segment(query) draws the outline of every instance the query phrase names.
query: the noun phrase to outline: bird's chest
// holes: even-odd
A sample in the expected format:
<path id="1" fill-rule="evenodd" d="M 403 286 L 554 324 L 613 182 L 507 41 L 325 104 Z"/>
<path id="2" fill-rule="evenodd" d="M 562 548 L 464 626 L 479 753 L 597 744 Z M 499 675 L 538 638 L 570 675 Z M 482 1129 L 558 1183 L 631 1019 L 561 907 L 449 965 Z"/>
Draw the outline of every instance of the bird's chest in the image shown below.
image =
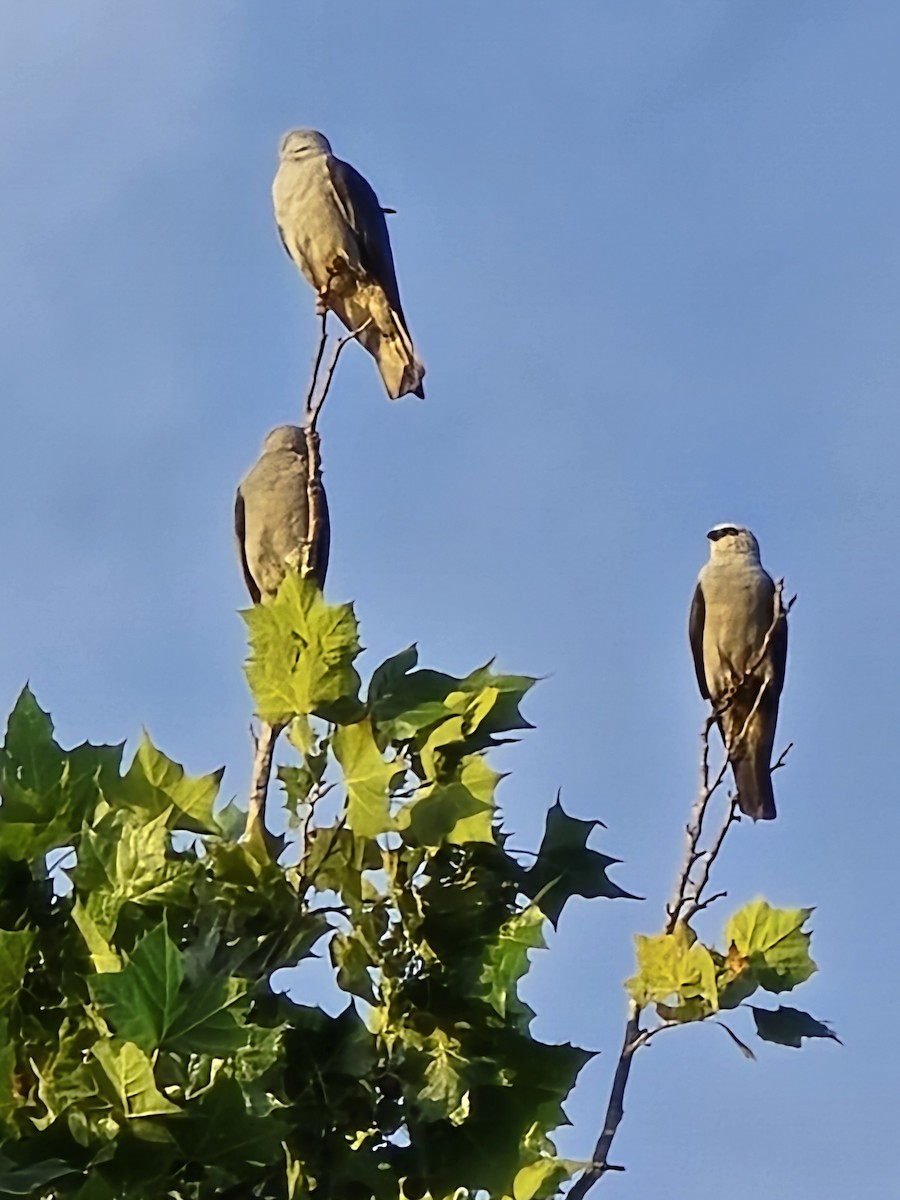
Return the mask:
<path id="1" fill-rule="evenodd" d="M 288 251 L 317 288 L 326 282 L 336 260 L 352 260 L 354 256 L 353 235 L 327 174 L 317 169 L 287 172 L 275 183 L 274 196 L 277 219 Z"/>
<path id="2" fill-rule="evenodd" d="M 712 571 L 702 580 L 706 613 L 705 617 L 703 646 L 705 670 L 712 694 L 720 694 L 740 678 L 756 663 L 772 620 L 773 613 L 771 592 L 761 584 L 759 571 L 728 570 L 720 572 Z"/>

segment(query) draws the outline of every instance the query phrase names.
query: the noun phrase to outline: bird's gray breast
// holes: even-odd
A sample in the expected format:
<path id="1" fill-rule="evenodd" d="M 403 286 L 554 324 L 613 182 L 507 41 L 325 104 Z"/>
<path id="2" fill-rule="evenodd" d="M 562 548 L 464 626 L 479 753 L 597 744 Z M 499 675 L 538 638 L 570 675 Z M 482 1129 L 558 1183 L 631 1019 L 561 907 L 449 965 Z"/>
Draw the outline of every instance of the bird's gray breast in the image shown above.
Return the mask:
<path id="1" fill-rule="evenodd" d="M 315 288 L 319 289 L 327 282 L 330 268 L 336 257 L 343 257 L 354 267 L 358 262 L 357 241 L 332 183 L 326 157 L 322 155 L 300 162 L 285 161 L 280 164 L 273 185 L 273 200 L 276 218 L 288 252 Z"/>
<path id="2" fill-rule="evenodd" d="M 703 641 L 704 669 L 712 697 L 720 696 L 752 666 L 758 656 L 772 622 L 774 589 L 771 580 L 759 564 L 748 562 L 735 562 L 724 564 L 708 563 L 701 572 L 700 580 L 705 606 Z"/>

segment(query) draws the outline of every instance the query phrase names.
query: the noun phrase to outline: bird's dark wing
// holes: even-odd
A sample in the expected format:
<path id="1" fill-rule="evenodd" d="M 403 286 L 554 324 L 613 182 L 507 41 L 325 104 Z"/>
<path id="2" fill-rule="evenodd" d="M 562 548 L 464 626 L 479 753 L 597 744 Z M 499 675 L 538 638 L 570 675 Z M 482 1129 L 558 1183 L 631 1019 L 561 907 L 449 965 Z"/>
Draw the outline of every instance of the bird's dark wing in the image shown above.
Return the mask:
<path id="1" fill-rule="evenodd" d="M 705 699 L 710 699 L 710 693 L 705 674 L 703 655 L 703 635 L 705 619 L 705 603 L 701 586 L 698 581 L 694 594 L 691 606 L 689 620 L 689 638 L 693 656 L 696 674 L 701 694 Z"/>
<path id="2" fill-rule="evenodd" d="M 289 258 L 293 261 L 293 257 L 289 248 L 283 231 L 281 225 L 276 222 L 276 225 L 281 242 L 285 251 Z"/>
<path id="3" fill-rule="evenodd" d="M 260 603 L 261 593 L 250 571 L 246 556 L 245 541 L 245 517 L 244 500 L 239 488 L 236 493 L 234 515 L 236 544 L 244 578 L 249 593 L 254 604 Z"/>
<path id="4" fill-rule="evenodd" d="M 353 166 L 330 155 L 327 160 L 331 180 L 343 208 L 349 224 L 357 235 L 362 266 L 383 289 L 392 307 L 403 317 L 385 214 L 371 185 Z"/>
<path id="5" fill-rule="evenodd" d="M 780 696 L 784 683 L 786 668 L 788 637 L 787 621 L 785 617 L 774 629 L 770 643 L 771 658 L 773 671 L 772 680 L 772 686 L 775 696 Z"/>

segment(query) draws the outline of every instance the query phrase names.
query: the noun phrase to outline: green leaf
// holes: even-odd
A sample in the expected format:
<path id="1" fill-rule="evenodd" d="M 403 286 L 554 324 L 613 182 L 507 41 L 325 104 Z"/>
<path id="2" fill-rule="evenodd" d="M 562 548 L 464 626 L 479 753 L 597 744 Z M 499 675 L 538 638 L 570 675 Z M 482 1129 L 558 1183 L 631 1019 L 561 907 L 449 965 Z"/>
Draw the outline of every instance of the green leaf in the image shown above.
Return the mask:
<path id="1" fill-rule="evenodd" d="M 529 970 L 528 953 L 533 950 L 545 947 L 543 932 L 544 915 L 535 905 L 530 907 L 510 919 L 500 930 L 496 942 L 489 947 L 480 979 L 486 988 L 485 998 L 502 1018 L 511 1011 L 520 1012 L 524 1008 L 519 1001 L 516 990 L 518 982 Z"/>
<path id="2" fill-rule="evenodd" d="M 189 1161 L 204 1164 L 204 1170 L 212 1167 L 225 1168 L 237 1173 L 239 1178 L 247 1178 L 247 1166 L 269 1167 L 281 1157 L 280 1144 L 285 1135 L 284 1125 L 275 1111 L 255 1113 L 249 1107 L 242 1088 L 237 1081 L 220 1075 L 212 1086 L 196 1102 L 191 1104 L 181 1120 L 172 1124 L 173 1133 Z"/>
<path id="3" fill-rule="evenodd" d="M 38 1098 L 46 1109 L 46 1115 L 32 1119 L 39 1130 L 47 1127 L 63 1113 L 73 1108 L 83 1111 L 98 1091 L 92 1065 L 85 1062 L 86 1052 L 97 1039 L 96 1029 L 86 1021 L 74 1022 L 67 1018 L 63 1020 L 58 1032 L 58 1042 L 54 1045 L 40 1048 L 31 1060 L 31 1066 L 38 1079 Z"/>
<path id="4" fill-rule="evenodd" d="M 542 1200 L 557 1193 L 561 1184 L 577 1172 L 591 1165 L 582 1161 L 543 1157 L 524 1167 L 517 1173 L 513 1182 L 513 1200 Z"/>
<path id="5" fill-rule="evenodd" d="M 359 710 L 358 692 L 360 679 L 352 664 L 361 651 L 356 620 L 351 605 L 328 605 L 314 583 L 291 573 L 284 579 L 274 600 L 247 610 L 241 614 L 249 629 L 250 656 L 245 669 L 259 718 L 272 724 L 284 724 L 297 715 L 317 713 L 329 719 L 347 718 Z"/>
<path id="6" fill-rule="evenodd" d="M 841 1044 L 839 1038 L 826 1024 L 815 1019 L 809 1013 L 789 1007 L 781 1006 L 774 1011 L 751 1006 L 759 1037 L 767 1041 L 800 1049 L 803 1038 L 816 1038 L 833 1040 Z"/>
<path id="7" fill-rule="evenodd" d="M 121 961 L 118 954 L 111 946 L 86 907 L 82 903 L 76 896 L 71 913 L 73 921 L 81 933 L 89 951 L 94 969 L 99 973 L 112 973 L 121 970 Z"/>
<path id="8" fill-rule="evenodd" d="M 395 827 L 389 811 L 389 789 L 392 780 L 406 769 L 402 761 L 385 762 L 374 738 L 370 718 L 357 723 L 340 726 L 333 735 L 332 744 L 335 755 L 341 766 L 348 795 L 347 825 L 357 836 L 372 838 Z"/>
<path id="9" fill-rule="evenodd" d="M 678 924 L 673 932 L 653 936 L 635 935 L 639 973 L 626 982 L 626 987 L 640 1008 L 651 1003 L 670 1005 L 673 999 L 677 1003 L 666 1012 L 669 1019 L 694 1020 L 717 1010 L 718 1004 L 715 964 L 709 951 L 686 925 Z M 689 1002 L 698 1000 L 704 1001 L 702 1007 Z"/>
<path id="10" fill-rule="evenodd" d="M 20 1104 L 16 1082 L 16 1046 L 10 1035 L 9 1022 L 5 1019 L 0 1019 L 0 1123 L 9 1127 Z"/>
<path id="11" fill-rule="evenodd" d="M 535 863 L 525 875 L 523 890 L 540 905 L 544 913 L 555 927 L 567 900 L 576 894 L 586 898 L 638 898 L 618 886 L 607 877 L 607 869 L 621 861 L 588 848 L 586 844 L 591 832 L 603 823 L 597 820 L 586 821 L 571 817 L 565 813 L 558 796 L 557 801 L 548 812 L 544 835 Z"/>
<path id="12" fill-rule="evenodd" d="M 55 847 L 69 844 L 98 803 L 104 791 L 118 782 L 122 747 L 83 745 L 64 752 L 53 739 L 53 726 L 49 716 L 39 708 L 31 691 L 26 687 L 21 694 L 9 718 L 5 742 L 0 753 L 0 852 L 16 861 L 32 859 Z"/>
<path id="13" fill-rule="evenodd" d="M 442 1030 L 438 1030 L 423 1041 L 423 1051 L 429 1060 L 424 1072 L 425 1085 L 416 1096 L 418 1106 L 425 1120 L 447 1119 L 452 1125 L 461 1125 L 468 1115 L 469 1109 L 464 1078 L 469 1062 L 459 1053 L 460 1047 L 456 1040 L 448 1037 Z"/>
<path id="14" fill-rule="evenodd" d="M 393 697 L 398 696 L 408 684 L 406 678 L 409 672 L 417 665 L 418 659 L 417 646 L 413 644 L 380 664 L 373 672 L 367 694 L 367 706 L 371 709 L 380 704 L 387 705 Z"/>
<path id="15" fill-rule="evenodd" d="M 802 931 L 802 927 L 812 913 L 812 909 L 778 909 L 770 907 L 766 901 L 759 899 L 752 902 L 731 917 L 725 928 L 725 942 L 748 960 L 748 969 L 761 988 L 776 993 L 790 990 L 810 977 L 817 969 L 808 952 L 810 933 Z"/>
<path id="16" fill-rule="evenodd" d="M 446 843 L 460 845 L 470 842 L 493 842 L 494 792 L 502 776 L 490 768 L 480 755 L 464 757 L 456 771 L 457 778 L 447 782 L 430 784 L 420 789 L 415 799 L 398 812 L 396 822 L 408 843 L 418 846 L 436 847 Z"/>
<path id="17" fill-rule="evenodd" d="M 353 933 L 347 934 L 338 931 L 331 940 L 330 951 L 333 964 L 337 970 L 337 983 L 340 988 L 374 1005 L 376 1000 L 369 969 L 374 965 L 369 952 L 361 939 Z"/>
<path id="18" fill-rule="evenodd" d="M 157 1088 L 150 1059 L 134 1042 L 106 1039 L 93 1044 L 92 1053 L 113 1089 L 125 1116 L 131 1118 L 164 1115 L 181 1112 L 178 1106 L 169 1101 Z"/>
<path id="19" fill-rule="evenodd" d="M 24 983 L 26 970 L 33 953 L 36 934 L 35 930 L 28 929 L 19 931 L 0 930 L 0 1010 L 7 1008 L 19 997 Z"/>
<path id="20" fill-rule="evenodd" d="M 45 1189 L 47 1184 L 62 1177 L 76 1173 L 76 1169 L 59 1159 L 54 1158 L 26 1166 L 16 1166 L 4 1156 L 0 1160 L 0 1194 L 29 1196 L 39 1189 Z"/>
<path id="21" fill-rule="evenodd" d="M 185 1054 L 206 1054 L 221 1058 L 233 1055 L 248 1043 L 248 1030 L 241 1022 L 248 986 L 245 981 L 227 977 L 212 977 L 201 981 L 196 987 L 183 989 L 181 1001 L 165 1037 L 166 1047 Z"/>
<path id="22" fill-rule="evenodd" d="M 200 777 L 187 776 L 183 768 L 154 747 L 148 736 L 144 733 L 133 761 L 119 788 L 118 796 L 126 805 L 154 818 L 164 812 L 170 812 L 170 827 L 201 833 L 219 833 L 219 825 L 212 813 L 225 768 Z"/>
<path id="23" fill-rule="evenodd" d="M 92 998 L 100 1007 L 113 1029 L 125 1040 L 148 1052 L 153 1052 L 161 1046 L 173 1024 L 180 1007 L 178 994 L 185 975 L 180 953 L 169 937 L 164 921 L 139 941 L 133 953 L 121 971 L 89 978 L 88 983 Z"/>

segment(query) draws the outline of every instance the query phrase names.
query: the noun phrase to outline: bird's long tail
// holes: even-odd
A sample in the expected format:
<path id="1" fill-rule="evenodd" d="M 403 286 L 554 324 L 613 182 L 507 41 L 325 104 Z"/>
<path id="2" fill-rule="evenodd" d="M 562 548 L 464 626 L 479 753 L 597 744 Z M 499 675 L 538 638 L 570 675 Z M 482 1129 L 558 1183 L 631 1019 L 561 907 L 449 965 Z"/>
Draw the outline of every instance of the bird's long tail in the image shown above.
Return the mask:
<path id="1" fill-rule="evenodd" d="M 738 794 L 738 803 L 740 811 L 754 820 L 773 820 L 776 816 L 776 808 L 769 764 L 759 761 L 758 755 L 731 761 Z"/>
<path id="2" fill-rule="evenodd" d="M 359 335 L 359 340 L 374 358 L 390 399 L 396 399 L 409 393 L 424 399 L 423 378 L 426 370 L 417 357 L 402 312 L 391 306 L 383 290 L 377 284 L 361 284 L 353 296 L 342 297 L 341 308 L 334 306 L 338 316 L 349 329 L 358 328 L 369 322 Z"/>

